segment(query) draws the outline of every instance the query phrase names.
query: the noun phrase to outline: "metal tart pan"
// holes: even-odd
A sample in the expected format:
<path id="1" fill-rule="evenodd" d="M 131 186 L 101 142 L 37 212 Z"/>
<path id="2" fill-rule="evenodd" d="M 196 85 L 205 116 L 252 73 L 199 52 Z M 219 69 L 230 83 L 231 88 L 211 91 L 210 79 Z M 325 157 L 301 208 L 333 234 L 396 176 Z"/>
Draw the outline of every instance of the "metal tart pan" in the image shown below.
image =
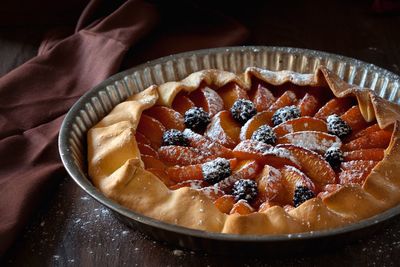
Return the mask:
<path id="1" fill-rule="evenodd" d="M 92 197 L 111 210 L 115 216 L 132 228 L 140 230 L 155 239 L 183 248 L 221 254 L 231 254 L 236 251 L 245 252 L 253 252 L 259 255 L 271 255 L 279 253 L 292 253 L 333 247 L 369 234 L 400 214 L 400 205 L 368 219 L 343 227 L 334 229 L 296 234 L 274 235 L 234 235 L 206 232 L 187 228 L 162 222 L 134 212 L 118 204 L 104 196 L 91 182 L 87 174 L 86 149 L 86 134 L 89 129 L 110 112 L 112 108 L 123 101 L 129 96 L 145 89 L 152 84 L 160 84 L 170 81 L 176 81 L 182 79 L 193 72 L 205 69 L 219 69 L 242 74 L 246 67 L 255 66 L 275 71 L 288 70 L 303 73 L 313 73 L 319 65 L 325 65 L 347 82 L 375 90 L 379 96 L 399 104 L 400 100 L 400 76 L 374 65 L 354 59 L 338 55 L 312 50 L 284 47 L 248 46 L 198 50 L 177 54 L 150 61 L 112 76 L 89 91 L 77 101 L 67 114 L 61 126 L 59 138 L 59 150 L 63 164 L 71 177 L 77 184 Z"/>

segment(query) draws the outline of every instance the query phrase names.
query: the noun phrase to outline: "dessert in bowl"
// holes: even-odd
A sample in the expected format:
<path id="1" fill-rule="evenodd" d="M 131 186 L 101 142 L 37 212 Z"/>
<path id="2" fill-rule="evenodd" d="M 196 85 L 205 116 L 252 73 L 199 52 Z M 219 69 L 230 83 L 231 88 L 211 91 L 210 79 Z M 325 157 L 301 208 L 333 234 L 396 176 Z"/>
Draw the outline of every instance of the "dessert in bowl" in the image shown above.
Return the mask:
<path id="1" fill-rule="evenodd" d="M 275 72 L 250 66 L 241 75 L 219 70 L 206 70 L 193 73 L 183 80 L 152 86 L 120 103 L 87 133 L 89 175 L 94 183 L 107 197 L 136 212 L 166 222 L 190 228 L 214 232 L 241 234 L 280 234 L 305 232 L 336 228 L 373 216 L 398 204 L 400 200 L 400 184 L 396 162 L 400 159 L 398 122 L 400 118 L 400 111 L 398 106 L 375 95 L 373 91 L 347 84 L 323 66 L 313 74 L 301 74 L 288 71 Z"/>

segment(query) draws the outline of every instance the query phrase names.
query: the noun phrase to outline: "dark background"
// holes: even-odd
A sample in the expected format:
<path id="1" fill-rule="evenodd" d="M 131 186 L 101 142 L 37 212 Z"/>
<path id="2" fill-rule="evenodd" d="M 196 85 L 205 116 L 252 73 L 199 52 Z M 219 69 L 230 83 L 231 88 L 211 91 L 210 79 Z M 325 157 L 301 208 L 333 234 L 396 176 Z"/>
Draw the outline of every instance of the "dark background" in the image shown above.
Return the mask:
<path id="1" fill-rule="evenodd" d="M 271 255 L 248 256 L 244 255 L 220 256 L 207 255 L 197 252 L 184 251 L 153 241 L 136 230 L 128 228 L 115 219 L 110 212 L 92 199 L 75 185 L 71 179 L 67 175 L 59 178 L 60 184 L 46 195 L 45 201 L 15 244 L 2 259 L 3 264 L 14 266 L 41 266 L 45 265 L 68 266 L 108 265 L 167 266 L 189 265 L 194 266 L 249 266 L 253 265 L 284 266 L 289 265 L 304 266 L 317 265 L 388 266 L 397 265 L 400 259 L 400 223 L 395 220 L 377 232 L 373 233 L 358 241 L 318 253 L 311 251 L 303 255 L 275 257 Z M 209 10 L 235 19 L 249 30 L 249 38 L 242 44 L 253 45 L 288 46 L 320 50 L 356 58 L 379 66 L 400 74 L 400 13 L 395 7 L 399 2 L 390 2 L 394 7 L 388 12 L 373 5 L 373 1 L 285 1 L 245 1 L 236 3 L 225 1 L 215 3 L 211 1 L 200 1 L 194 4 L 182 4 L 179 9 L 178 0 L 168 4 L 154 1 L 163 11 L 160 21 L 161 27 L 155 29 L 155 34 L 166 36 L 178 28 L 184 34 L 194 32 L 198 34 L 211 30 L 213 22 L 207 16 L 201 17 L 201 10 Z M 50 1 L 42 0 L 32 4 L 33 1 L 6 1 L 7 8 L 0 8 L 0 76 L 35 56 L 41 40 L 46 32 L 53 27 L 73 25 L 86 1 L 73 1 L 67 6 Z M 162 56 L 162 51 L 144 58 L 143 53 L 152 36 L 133 47 L 127 56 L 123 68 Z M 39 8 L 48 8 L 50 12 L 48 16 L 39 16 L 34 12 Z M 211 27 L 193 28 L 181 21 L 190 21 Z M 176 52 L 182 51 L 184 44 L 176 43 Z M 72 31 L 73 27 L 65 27 L 66 32 Z M 199 48 L 206 48 L 207 44 L 199 44 Z M 195 9 L 197 16 L 189 15 Z"/>

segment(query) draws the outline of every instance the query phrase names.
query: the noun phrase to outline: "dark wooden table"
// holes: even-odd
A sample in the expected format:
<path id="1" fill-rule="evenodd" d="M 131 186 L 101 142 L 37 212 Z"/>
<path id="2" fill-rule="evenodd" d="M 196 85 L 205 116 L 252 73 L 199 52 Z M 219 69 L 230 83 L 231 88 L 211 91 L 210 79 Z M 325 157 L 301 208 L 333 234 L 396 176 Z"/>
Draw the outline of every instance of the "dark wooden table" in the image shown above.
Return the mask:
<path id="1" fill-rule="evenodd" d="M 317 253 L 310 252 L 305 255 L 274 257 L 266 253 L 258 257 L 242 255 L 222 256 L 206 255 L 202 253 L 186 251 L 156 242 L 145 236 L 136 229 L 130 229 L 121 223 L 105 208 L 79 189 L 69 177 L 59 177 L 61 182 L 54 192 L 49 192 L 45 202 L 37 212 L 16 243 L 2 259 L 3 265 L 18 266 L 43 266 L 47 265 L 64 266 L 190 266 L 259 266 L 263 265 L 274 266 L 298 265 L 303 266 L 317 265 L 338 266 L 376 266 L 398 266 L 400 261 L 400 223 L 396 220 L 377 232 L 341 247 Z M 357 58 L 384 67 L 400 75 L 400 15 L 376 15 L 369 11 L 370 5 L 369 1 L 355 1 L 351 3 L 343 1 L 332 3 L 321 1 L 269 1 L 246 9 L 231 7 L 228 11 L 251 30 L 251 37 L 245 44 L 288 46 L 322 50 Z M 32 28 L 0 29 L 0 76 L 35 55 L 43 30 Z M 219 5 L 219 9 L 226 8 Z"/>

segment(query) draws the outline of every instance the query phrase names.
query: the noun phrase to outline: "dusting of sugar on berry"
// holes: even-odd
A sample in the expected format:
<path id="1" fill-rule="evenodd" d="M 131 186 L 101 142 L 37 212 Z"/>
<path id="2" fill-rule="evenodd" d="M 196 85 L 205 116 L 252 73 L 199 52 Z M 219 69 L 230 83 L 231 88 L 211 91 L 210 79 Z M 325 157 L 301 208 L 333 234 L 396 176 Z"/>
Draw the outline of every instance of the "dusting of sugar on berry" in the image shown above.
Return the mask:
<path id="1" fill-rule="evenodd" d="M 210 184 L 214 184 L 218 182 L 231 175 L 231 172 L 230 163 L 227 159 L 223 158 L 215 158 L 217 159 L 202 164 L 202 169 L 203 179 Z"/>
<path id="2" fill-rule="evenodd" d="M 293 105 L 291 106 L 287 106 L 279 109 L 273 114 L 272 119 L 271 118 L 273 124 L 276 126 L 280 124 L 289 120 L 294 119 L 300 117 L 300 109 L 297 107 Z"/>
<path id="3" fill-rule="evenodd" d="M 235 101 L 230 110 L 233 118 L 240 123 L 243 124 L 245 123 L 254 116 L 257 112 L 257 111 L 254 105 L 250 100 L 244 99 L 239 99 Z"/>
<path id="4" fill-rule="evenodd" d="M 340 138 L 342 138 L 350 134 L 352 130 L 350 126 L 347 123 L 347 122 L 340 118 L 338 115 L 334 114 L 327 117 L 327 125 L 328 131 L 329 133 L 337 136 Z"/>

